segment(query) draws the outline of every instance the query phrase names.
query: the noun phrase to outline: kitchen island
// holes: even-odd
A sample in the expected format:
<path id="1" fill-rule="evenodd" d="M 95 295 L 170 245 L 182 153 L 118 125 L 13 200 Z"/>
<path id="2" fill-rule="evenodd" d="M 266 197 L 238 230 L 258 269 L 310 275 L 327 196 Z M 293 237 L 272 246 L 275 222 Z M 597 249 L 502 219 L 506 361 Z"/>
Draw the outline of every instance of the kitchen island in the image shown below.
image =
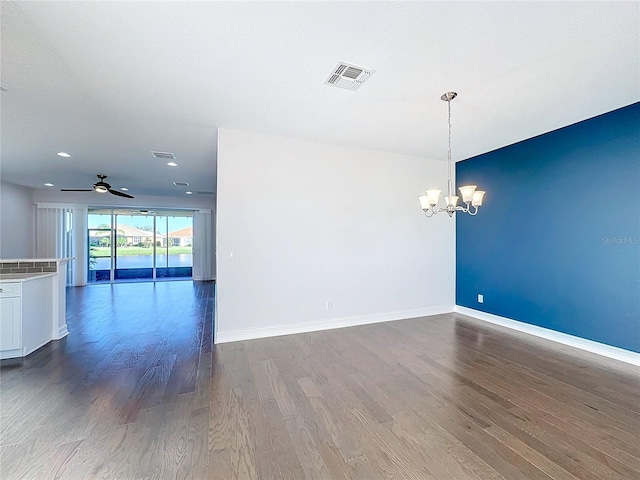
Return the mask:
<path id="1" fill-rule="evenodd" d="M 66 270 L 68 259 L 12 259 L 0 261 L 0 359 L 24 357 L 51 341 L 62 338 L 68 334 L 66 322 Z"/>
<path id="2" fill-rule="evenodd" d="M 0 358 L 5 359 L 25 356 L 51 341 L 53 314 L 53 273 L 44 273 L 40 274 L 8 275 L 9 278 L 0 278 Z"/>

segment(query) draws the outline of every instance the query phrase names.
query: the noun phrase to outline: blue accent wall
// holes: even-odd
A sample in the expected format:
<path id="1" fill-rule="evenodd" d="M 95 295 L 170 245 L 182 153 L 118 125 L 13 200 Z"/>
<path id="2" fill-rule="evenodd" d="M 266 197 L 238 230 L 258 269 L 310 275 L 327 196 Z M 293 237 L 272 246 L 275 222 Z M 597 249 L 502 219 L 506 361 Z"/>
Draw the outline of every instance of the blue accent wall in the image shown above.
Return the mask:
<path id="1" fill-rule="evenodd" d="M 457 163 L 456 168 L 457 185 L 474 184 L 487 192 L 479 213 L 475 217 L 457 214 L 457 275 L 456 302 L 460 305 L 640 353 L 640 102 L 609 113 Z M 484 304 L 476 302 L 479 293 L 484 295 Z"/>

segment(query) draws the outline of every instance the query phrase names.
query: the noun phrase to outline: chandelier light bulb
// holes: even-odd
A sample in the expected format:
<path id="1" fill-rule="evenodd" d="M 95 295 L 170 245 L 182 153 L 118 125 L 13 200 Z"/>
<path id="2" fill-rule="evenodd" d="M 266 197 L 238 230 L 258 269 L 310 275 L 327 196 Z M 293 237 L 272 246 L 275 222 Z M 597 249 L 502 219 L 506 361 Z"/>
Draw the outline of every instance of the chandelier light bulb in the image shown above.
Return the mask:
<path id="1" fill-rule="evenodd" d="M 457 196 L 446 196 L 445 198 L 445 202 L 448 207 L 451 206 L 456 207 L 458 202 L 459 197 Z"/>
<path id="2" fill-rule="evenodd" d="M 429 200 L 429 204 L 433 207 L 433 206 L 437 205 L 440 196 L 441 190 L 437 189 L 426 190 L 426 194 Z"/>
<path id="3" fill-rule="evenodd" d="M 469 185 L 467 186 L 463 186 L 459 188 L 459 190 L 462 196 L 462 199 L 464 203 L 468 203 L 472 201 L 474 191 L 478 188 L 474 185 Z"/>
<path id="4" fill-rule="evenodd" d="M 482 205 L 483 197 L 485 195 L 485 191 L 476 191 L 473 193 L 472 202 L 472 206 L 474 206 L 478 207 Z"/>

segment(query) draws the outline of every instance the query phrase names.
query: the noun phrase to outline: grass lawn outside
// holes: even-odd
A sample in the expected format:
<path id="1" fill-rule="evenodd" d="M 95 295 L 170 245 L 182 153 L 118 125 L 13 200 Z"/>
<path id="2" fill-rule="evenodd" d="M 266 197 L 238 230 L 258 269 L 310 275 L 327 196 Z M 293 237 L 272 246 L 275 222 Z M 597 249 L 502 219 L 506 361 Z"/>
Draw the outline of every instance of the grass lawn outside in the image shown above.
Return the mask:
<path id="1" fill-rule="evenodd" d="M 119 256 L 130 256 L 153 255 L 154 251 L 153 247 L 151 246 L 147 248 L 143 247 L 116 247 L 116 254 Z M 91 256 L 98 258 L 101 257 L 108 257 L 111 255 L 111 251 L 110 247 L 99 247 L 91 246 Z M 192 247 L 168 247 L 168 255 L 181 254 L 192 254 Z M 156 253 L 160 255 L 167 253 L 167 247 L 156 247 Z"/>

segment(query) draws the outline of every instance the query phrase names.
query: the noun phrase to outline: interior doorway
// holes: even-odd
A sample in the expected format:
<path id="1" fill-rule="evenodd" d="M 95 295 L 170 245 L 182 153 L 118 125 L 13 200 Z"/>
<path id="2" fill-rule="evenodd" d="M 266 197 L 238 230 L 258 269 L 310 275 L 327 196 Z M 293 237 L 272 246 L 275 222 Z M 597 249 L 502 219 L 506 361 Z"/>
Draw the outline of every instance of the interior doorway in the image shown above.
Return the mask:
<path id="1" fill-rule="evenodd" d="M 165 210 L 159 211 L 139 209 L 107 208 L 89 208 L 88 213 L 88 282 L 143 281 L 165 279 L 191 279 L 193 274 L 193 211 Z"/>

